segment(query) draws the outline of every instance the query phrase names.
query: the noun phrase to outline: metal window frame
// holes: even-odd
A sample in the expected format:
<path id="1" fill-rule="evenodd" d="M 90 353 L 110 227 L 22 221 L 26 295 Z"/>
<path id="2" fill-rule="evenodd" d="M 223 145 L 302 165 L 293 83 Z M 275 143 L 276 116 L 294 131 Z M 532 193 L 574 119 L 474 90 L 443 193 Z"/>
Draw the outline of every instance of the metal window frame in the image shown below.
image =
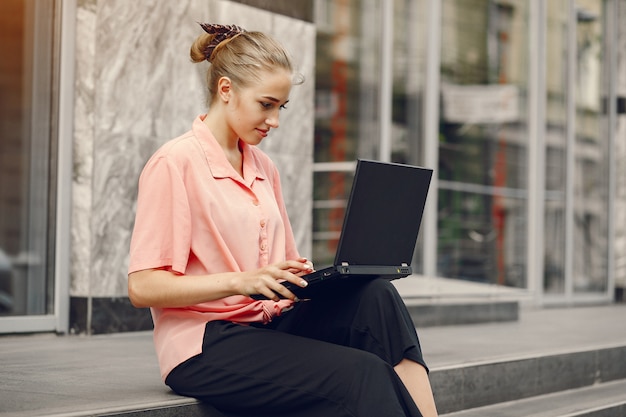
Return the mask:
<path id="1" fill-rule="evenodd" d="M 72 190 L 73 144 L 74 129 L 75 55 L 76 0 L 61 0 L 60 13 L 61 18 L 59 23 L 60 45 L 58 139 L 57 199 L 56 216 L 55 257 L 55 323 L 56 331 L 60 333 L 67 333 L 69 329 L 69 302 L 71 247 L 71 212 Z"/>
<path id="2" fill-rule="evenodd" d="M 38 315 L 10 316 L 0 318 L 0 333 L 23 333 L 55 331 L 59 333 L 67 333 L 69 328 L 69 291 L 70 249 L 70 223 L 72 171 L 73 111 L 74 89 L 74 65 L 76 0 L 59 0 L 55 5 L 55 15 L 61 16 L 53 25 L 59 40 L 58 79 L 58 128 L 57 155 L 56 202 L 55 225 L 51 230 L 55 231 L 54 240 L 54 303 L 53 313 Z"/>
<path id="3" fill-rule="evenodd" d="M 528 187 L 527 210 L 528 215 L 527 234 L 527 262 L 528 266 L 526 279 L 528 292 L 534 296 L 530 300 L 535 304 L 541 304 L 543 293 L 544 249 L 545 206 L 546 152 L 545 136 L 546 132 L 546 71 L 545 66 L 547 29 L 546 24 L 546 4 L 541 0 L 531 0 L 529 14 L 529 40 L 528 51 L 536 51 L 535 55 L 529 52 L 529 98 L 528 102 L 529 126 L 528 161 Z"/>
<path id="4" fill-rule="evenodd" d="M 429 0 L 428 5 L 427 52 L 425 74 L 426 80 L 425 84 L 423 113 L 424 127 L 424 164 L 434 170 L 422 223 L 422 231 L 424 238 L 424 243 L 422 248 L 423 270 L 423 275 L 429 277 L 437 277 L 437 250 L 438 238 L 437 234 L 439 177 L 438 171 L 439 149 L 438 145 L 439 127 L 439 102 L 441 47 L 442 13 L 442 5 L 440 0 Z"/>
<path id="5" fill-rule="evenodd" d="M 393 94 L 393 53 L 394 1 L 381 1 L 381 49 L 380 60 L 381 76 L 379 101 L 380 127 L 381 132 L 380 136 L 379 153 L 378 157 L 380 161 L 388 162 L 391 160 L 392 138 L 392 116 Z"/>
<path id="6" fill-rule="evenodd" d="M 616 156 L 615 147 L 617 123 L 617 88 L 613 88 L 617 83 L 617 66 L 618 66 L 616 49 L 618 46 L 618 32 L 619 28 L 618 13 L 618 3 L 614 0 L 606 0 L 604 4 L 606 20 L 606 39 L 605 44 L 608 51 L 609 51 L 607 65 L 607 85 L 606 89 L 608 104 L 607 108 L 608 114 L 608 127 L 607 131 L 609 136 L 609 165 L 608 169 L 609 173 L 608 184 L 609 189 L 608 204 L 608 254 L 607 269 L 608 273 L 607 282 L 607 297 L 612 300 L 615 298 L 616 274 L 616 269 L 615 248 L 616 238 L 615 225 L 616 189 L 617 185 L 616 172 Z"/>

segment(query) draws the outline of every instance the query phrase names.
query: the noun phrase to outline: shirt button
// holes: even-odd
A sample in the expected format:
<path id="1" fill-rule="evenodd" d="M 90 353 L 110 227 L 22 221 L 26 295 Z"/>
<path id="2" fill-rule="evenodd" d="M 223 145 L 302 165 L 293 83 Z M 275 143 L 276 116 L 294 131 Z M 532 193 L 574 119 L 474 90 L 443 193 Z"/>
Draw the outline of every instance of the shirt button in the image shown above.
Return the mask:
<path id="1" fill-rule="evenodd" d="M 260 250 L 265 250 L 267 249 L 267 245 L 266 243 L 262 243 L 260 247 L 262 249 Z"/>
<path id="2" fill-rule="evenodd" d="M 260 223 L 261 228 L 264 228 L 266 226 L 266 222 L 265 220 L 261 220 Z"/>
<path id="3" fill-rule="evenodd" d="M 260 202 L 259 204 L 259 200 L 255 200 L 257 199 L 253 200 L 253 205 L 258 206 L 259 206 Z"/>

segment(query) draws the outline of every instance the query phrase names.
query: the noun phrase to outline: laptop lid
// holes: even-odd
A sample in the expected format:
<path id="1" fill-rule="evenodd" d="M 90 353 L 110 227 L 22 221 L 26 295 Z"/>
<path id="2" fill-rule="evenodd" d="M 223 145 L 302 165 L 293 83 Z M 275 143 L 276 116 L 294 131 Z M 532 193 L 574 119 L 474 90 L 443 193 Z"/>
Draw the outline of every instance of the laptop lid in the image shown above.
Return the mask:
<path id="1" fill-rule="evenodd" d="M 433 171 L 434 170 L 410 165 L 359 159 L 357 165 L 335 259 L 335 265 L 347 264 L 352 266 L 365 265 L 386 266 L 411 265 L 413 255 Z"/>

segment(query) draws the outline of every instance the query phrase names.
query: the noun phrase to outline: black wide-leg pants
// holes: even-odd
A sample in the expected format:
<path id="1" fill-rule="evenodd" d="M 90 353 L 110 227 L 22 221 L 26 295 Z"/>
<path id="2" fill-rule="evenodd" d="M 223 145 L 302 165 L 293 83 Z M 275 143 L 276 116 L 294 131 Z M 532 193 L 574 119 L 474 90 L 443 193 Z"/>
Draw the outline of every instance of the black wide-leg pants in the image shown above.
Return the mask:
<path id="1" fill-rule="evenodd" d="M 244 325 L 223 321 L 209 322 L 206 327 L 202 353 L 177 366 L 166 378 L 166 384 L 179 394 L 192 397 L 211 404 L 223 412 L 239 416 L 256 416 L 340 417 L 347 416 L 370 417 L 422 416 L 393 368 L 404 358 L 425 365 L 415 328 L 402 299 L 389 281 L 380 278 L 360 284 L 340 282 L 309 300 L 300 302 L 291 310 L 267 325 Z"/>

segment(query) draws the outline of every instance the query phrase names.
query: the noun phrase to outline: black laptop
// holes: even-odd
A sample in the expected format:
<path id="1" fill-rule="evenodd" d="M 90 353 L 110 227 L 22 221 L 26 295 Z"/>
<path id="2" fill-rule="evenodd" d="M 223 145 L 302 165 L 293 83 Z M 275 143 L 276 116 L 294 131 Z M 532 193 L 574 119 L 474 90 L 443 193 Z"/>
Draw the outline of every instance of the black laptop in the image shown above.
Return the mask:
<path id="1" fill-rule="evenodd" d="M 333 265 L 315 271 L 302 277 L 309 283 L 305 289 L 286 281 L 284 285 L 297 296 L 304 299 L 312 293 L 319 294 L 319 286 L 338 279 L 353 278 L 378 278 L 393 279 L 402 278 L 412 274 L 411 263 L 421 222 L 432 175 L 432 169 L 408 165 L 359 159 L 357 165 L 334 263 Z"/>

